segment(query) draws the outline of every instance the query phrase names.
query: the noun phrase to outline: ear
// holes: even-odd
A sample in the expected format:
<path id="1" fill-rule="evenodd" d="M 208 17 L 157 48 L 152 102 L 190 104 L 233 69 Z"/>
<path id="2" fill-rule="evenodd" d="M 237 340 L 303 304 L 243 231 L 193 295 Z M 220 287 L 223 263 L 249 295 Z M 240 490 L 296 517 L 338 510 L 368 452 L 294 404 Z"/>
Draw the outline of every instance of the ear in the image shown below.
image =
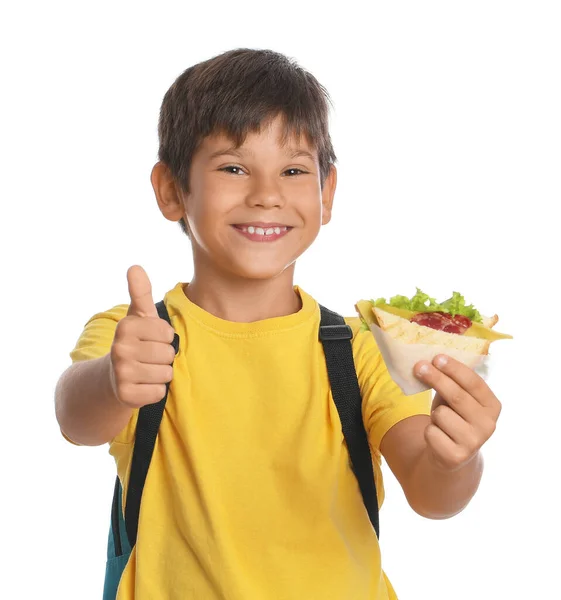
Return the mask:
<path id="1" fill-rule="evenodd" d="M 179 193 L 174 179 L 168 166 L 164 162 L 159 162 L 152 168 L 151 181 L 156 197 L 159 208 L 165 218 L 176 223 L 184 216 L 184 205 L 181 197 Z"/>
<path id="2" fill-rule="evenodd" d="M 325 181 L 322 193 L 322 225 L 325 225 L 329 223 L 331 219 L 333 202 L 337 184 L 337 169 L 333 164 Z"/>

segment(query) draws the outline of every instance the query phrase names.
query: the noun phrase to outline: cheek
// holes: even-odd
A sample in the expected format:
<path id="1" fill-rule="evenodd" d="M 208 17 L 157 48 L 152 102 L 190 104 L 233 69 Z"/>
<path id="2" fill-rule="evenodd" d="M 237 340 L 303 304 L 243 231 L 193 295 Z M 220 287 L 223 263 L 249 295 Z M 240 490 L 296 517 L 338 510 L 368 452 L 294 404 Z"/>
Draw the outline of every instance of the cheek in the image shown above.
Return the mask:
<path id="1" fill-rule="evenodd" d="M 195 218 L 203 222 L 211 221 L 222 222 L 227 219 L 227 215 L 243 200 L 243 193 L 241 193 L 239 183 L 235 184 L 227 180 L 214 176 L 201 179 L 198 186 L 193 191 L 192 213 Z"/>
<path id="2" fill-rule="evenodd" d="M 193 241 L 196 241 L 199 246 L 203 247 L 207 247 L 212 231 L 212 210 L 209 210 L 209 204 L 205 196 L 193 192 L 188 199 L 186 203 L 186 215 Z"/>
<path id="3" fill-rule="evenodd" d="M 215 190 L 202 178 L 194 178 L 191 184 L 191 191 L 185 205 L 187 215 L 193 230 L 197 231 L 206 229 L 212 220 L 213 215 L 216 211 L 214 206 L 216 195 Z"/>
<path id="4" fill-rule="evenodd" d="M 321 202 L 321 198 L 316 196 L 313 200 L 310 200 L 307 204 L 305 208 L 305 214 L 304 216 L 307 224 L 307 228 L 311 230 L 319 230 L 322 223 L 323 207 Z"/>
<path id="5" fill-rule="evenodd" d="M 228 246 L 229 242 L 228 216 L 229 206 L 224 202 L 225 198 L 221 196 L 212 195 L 211 190 L 205 190 L 206 193 L 191 197 L 187 207 L 187 213 L 189 224 L 192 234 L 194 240 L 199 246 L 207 251 L 219 252 Z"/>
<path id="6" fill-rule="evenodd" d="M 317 223 L 321 223 L 322 211 L 322 196 L 321 187 L 318 181 L 309 181 L 299 185 L 287 192 L 286 197 L 292 206 L 301 216 L 306 221 L 308 226 Z"/>

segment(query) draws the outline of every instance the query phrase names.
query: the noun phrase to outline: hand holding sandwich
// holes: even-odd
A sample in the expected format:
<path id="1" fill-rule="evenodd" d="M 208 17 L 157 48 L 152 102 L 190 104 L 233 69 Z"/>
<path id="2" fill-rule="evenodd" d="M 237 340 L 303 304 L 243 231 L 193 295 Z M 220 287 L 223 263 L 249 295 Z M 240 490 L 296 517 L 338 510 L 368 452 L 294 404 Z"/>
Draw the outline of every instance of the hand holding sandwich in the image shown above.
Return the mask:
<path id="1" fill-rule="evenodd" d="M 439 519 L 451 517 L 464 509 L 477 490 L 483 471 L 483 461 L 480 449 L 493 433 L 501 410 L 501 403 L 475 369 L 484 365 L 491 343 L 513 337 L 493 330 L 499 316 L 485 317 L 472 305 L 467 305 L 462 295 L 455 291 L 449 300 L 440 303 L 418 289 L 414 297 L 394 296 L 388 302 L 383 298 L 359 301 L 356 306 L 365 330 L 372 332 L 391 376 L 405 395 L 403 402 L 408 402 L 408 396 L 433 388 L 436 392 L 429 415 L 421 414 L 401 420 L 387 432 L 381 442 L 380 450 L 404 490 L 409 503 L 416 512 L 428 518 Z"/>
<path id="2" fill-rule="evenodd" d="M 438 355 L 433 362 L 421 361 L 415 366 L 415 375 L 437 392 L 433 400 L 430 421 L 424 432 L 427 447 L 436 466 L 442 469 L 453 471 L 460 469 L 477 456 L 480 449 L 494 432 L 501 410 L 501 403 L 483 379 L 469 367 L 445 355 Z"/>

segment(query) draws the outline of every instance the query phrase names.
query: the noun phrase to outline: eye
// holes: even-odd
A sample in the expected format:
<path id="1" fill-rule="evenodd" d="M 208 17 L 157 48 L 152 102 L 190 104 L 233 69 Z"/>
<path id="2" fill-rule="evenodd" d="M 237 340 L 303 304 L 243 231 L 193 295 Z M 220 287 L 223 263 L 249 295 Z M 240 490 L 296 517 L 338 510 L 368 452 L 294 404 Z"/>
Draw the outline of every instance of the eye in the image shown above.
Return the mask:
<path id="1" fill-rule="evenodd" d="M 285 173 L 290 173 L 290 177 L 301 174 L 306 174 L 307 172 L 297 168 L 290 168 L 285 171 Z"/>
<path id="2" fill-rule="evenodd" d="M 234 165 L 230 165 L 219 169 L 219 171 L 230 173 L 236 175 L 243 174 L 244 172 L 242 168 Z"/>

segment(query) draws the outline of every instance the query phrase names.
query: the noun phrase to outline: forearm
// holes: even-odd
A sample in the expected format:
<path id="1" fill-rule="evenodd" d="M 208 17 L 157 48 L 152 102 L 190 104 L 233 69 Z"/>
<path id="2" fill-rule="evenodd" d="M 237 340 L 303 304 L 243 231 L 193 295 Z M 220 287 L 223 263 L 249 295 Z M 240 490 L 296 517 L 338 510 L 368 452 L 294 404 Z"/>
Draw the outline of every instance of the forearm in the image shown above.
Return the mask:
<path id="1" fill-rule="evenodd" d="M 446 519 L 459 513 L 467 506 L 477 490 L 483 473 L 483 458 L 480 451 L 465 465 L 454 471 L 446 470 L 437 465 L 431 456 L 429 450 L 425 447 L 414 464 L 404 487 L 405 494 L 411 507 L 419 514 L 427 518 L 436 519 Z"/>
<path id="2" fill-rule="evenodd" d="M 93 446 L 101 445 L 110 441 L 125 427 L 132 414 L 132 409 L 120 403 L 113 392 L 110 377 L 110 354 L 103 357 L 74 364 L 62 374 L 57 384 L 55 392 L 55 407 L 57 420 L 62 431 L 73 441 L 82 445 Z"/>

